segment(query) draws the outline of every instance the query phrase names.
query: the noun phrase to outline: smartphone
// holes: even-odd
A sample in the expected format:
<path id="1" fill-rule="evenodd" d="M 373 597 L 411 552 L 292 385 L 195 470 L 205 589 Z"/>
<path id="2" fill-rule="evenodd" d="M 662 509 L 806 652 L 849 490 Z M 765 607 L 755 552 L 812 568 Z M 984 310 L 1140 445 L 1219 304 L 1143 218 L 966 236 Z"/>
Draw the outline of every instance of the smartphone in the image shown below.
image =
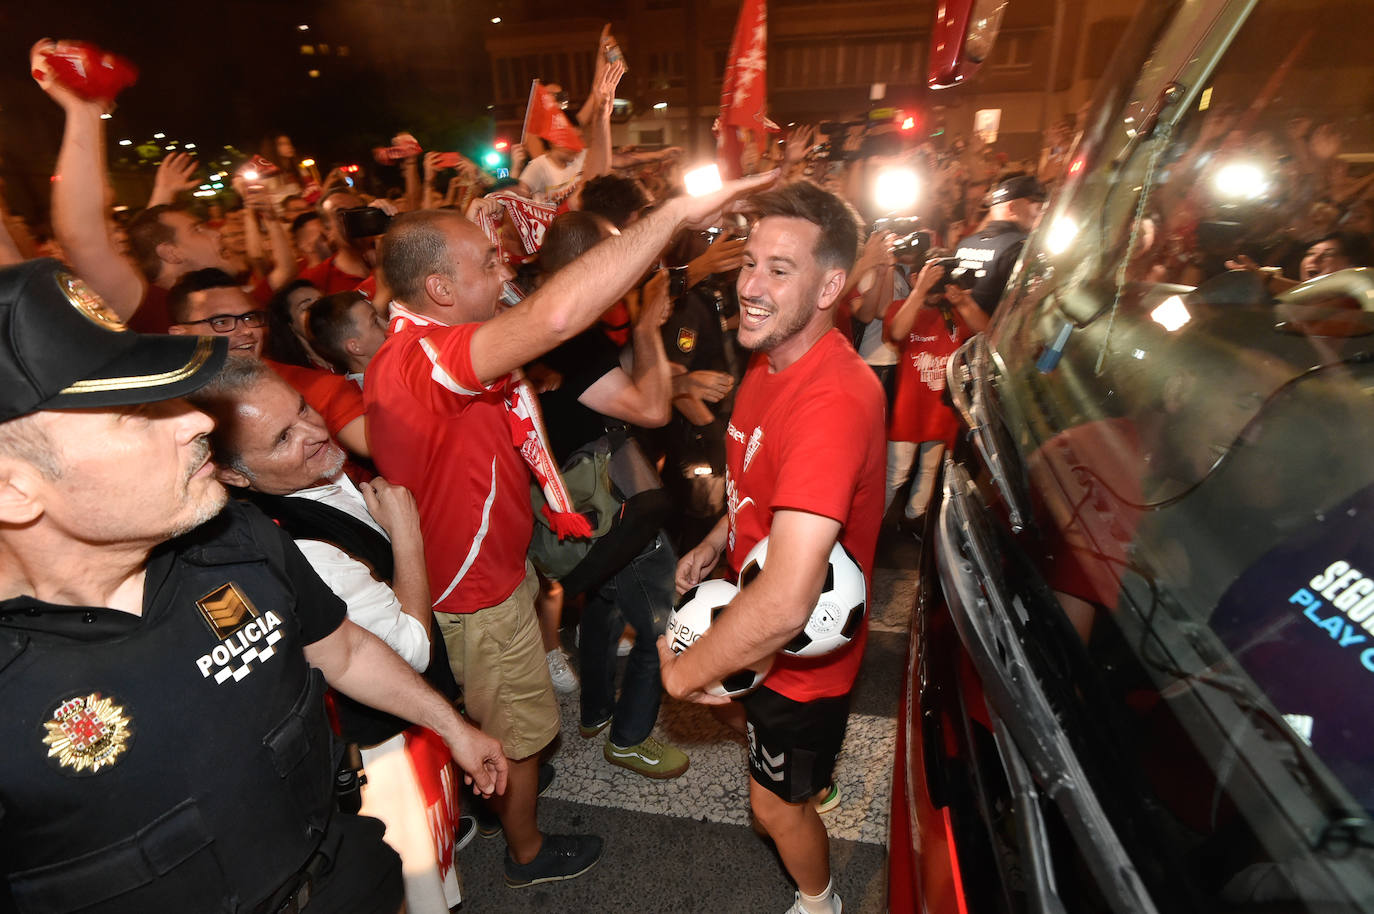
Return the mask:
<path id="1" fill-rule="evenodd" d="M 454 152 L 442 152 L 437 154 L 437 158 L 435 164 L 435 168 L 458 168 L 462 163 L 462 157 L 460 153 Z"/>
<path id="2" fill-rule="evenodd" d="M 342 209 L 339 213 L 343 230 L 349 239 L 360 239 L 385 234 L 391 218 L 387 213 L 377 207 L 362 206 L 352 208 Z"/>

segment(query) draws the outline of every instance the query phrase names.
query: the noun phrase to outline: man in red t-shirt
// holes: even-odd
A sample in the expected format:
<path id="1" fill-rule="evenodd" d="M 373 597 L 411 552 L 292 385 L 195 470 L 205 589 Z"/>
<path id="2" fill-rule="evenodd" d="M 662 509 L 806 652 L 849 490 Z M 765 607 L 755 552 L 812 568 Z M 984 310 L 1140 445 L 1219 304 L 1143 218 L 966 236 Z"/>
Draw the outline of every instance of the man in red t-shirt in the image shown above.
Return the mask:
<path id="1" fill-rule="evenodd" d="M 707 703 L 725 703 L 701 691 L 728 674 L 775 660 L 761 687 L 743 700 L 750 743 L 750 804 L 755 817 L 771 837 L 798 890 L 791 912 L 837 914 L 843 908 L 831 882 L 828 836 L 811 798 L 829 785 L 846 726 L 850 697 L 866 643 L 867 622 L 849 645 L 822 657 L 804 660 L 776 653 L 803 629 L 820 596 L 834 543 L 842 542 L 870 577 L 883 506 L 884 458 L 884 395 L 876 377 L 833 324 L 835 308 L 858 247 L 858 218 L 840 198 L 806 182 L 798 182 L 749 200 L 759 219 L 749 237 L 738 282 L 740 345 L 756 351 L 739 389 L 727 433 L 727 516 L 678 564 L 677 585 L 681 593 L 705 579 L 724 554 L 736 576 L 747 553 L 762 537 L 769 536 L 768 559 L 763 569 L 687 652 L 674 656 L 660 638 L 663 685 L 672 695 Z"/>
<path id="2" fill-rule="evenodd" d="M 945 268 L 932 261 L 923 267 L 908 298 L 891 301 L 884 320 L 883 338 L 901 351 L 896 371 L 896 391 L 889 423 L 885 511 L 916 467 L 917 473 L 903 512 L 904 521 L 919 534 L 936 480 L 941 457 L 953 445 L 959 422 L 953 408 L 943 402 L 948 359 L 967 339 L 984 328 L 990 319 L 968 292 L 953 282 L 938 286 Z"/>
<path id="3" fill-rule="evenodd" d="M 348 190 L 332 190 L 317 203 L 325 238 L 334 253 L 318 265 L 303 270 L 299 277 L 310 282 L 325 295 L 362 288 L 371 297 L 376 289 L 373 272 L 377 259 L 376 247 L 380 236 L 350 237 L 342 216 L 344 210 L 356 209 L 364 206 L 361 199 Z"/>
<path id="4" fill-rule="evenodd" d="M 382 270 L 393 292 L 391 334 L 367 367 L 364 394 L 377 468 L 386 478 L 411 490 L 417 498 L 435 613 L 469 715 L 502 742 L 511 770 L 507 793 L 492 802 L 507 838 L 506 881 L 512 887 L 580 876 L 601 857 L 600 837 L 543 835 L 537 824 L 538 754 L 558 734 L 559 717 L 533 607 L 539 583 L 525 557 L 532 533 L 530 493 L 531 466 L 557 470 L 541 441 L 542 425 L 537 405 L 513 372 L 591 325 L 642 276 L 680 226 L 709 216 L 733 195 L 763 186 L 772 175 L 732 183 L 710 197 L 673 199 L 621 235 L 605 240 L 569 264 L 521 303 L 496 314 L 503 283 L 511 275 L 482 231 L 455 211 L 423 210 L 402 215 L 392 222 L 381 246 Z"/>
<path id="5" fill-rule="evenodd" d="M 206 269 L 187 274 L 171 290 L 168 300 L 171 334 L 228 335 L 230 356 L 260 358 L 266 335 L 266 312 L 222 270 Z M 362 396 L 356 385 L 343 376 L 324 371 L 263 359 L 271 368 L 301 394 L 307 404 L 323 417 L 331 436 L 354 455 L 370 457 Z"/>

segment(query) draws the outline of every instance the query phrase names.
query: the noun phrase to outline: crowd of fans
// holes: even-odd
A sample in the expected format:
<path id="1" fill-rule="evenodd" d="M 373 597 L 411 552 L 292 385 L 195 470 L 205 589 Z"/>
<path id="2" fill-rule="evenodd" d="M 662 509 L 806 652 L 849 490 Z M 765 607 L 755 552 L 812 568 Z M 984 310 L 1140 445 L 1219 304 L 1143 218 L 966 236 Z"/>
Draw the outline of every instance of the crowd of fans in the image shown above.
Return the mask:
<path id="1" fill-rule="evenodd" d="M 623 65 L 603 59 L 573 136 L 532 137 L 512 150 L 509 176 L 499 178 L 458 154 L 421 150 L 408 134 L 394 140 L 403 186 L 369 194 L 343 169 L 316 179 L 285 135 L 272 136 L 234 175 L 232 201 L 188 206 L 183 195 L 198 184 L 195 161 L 176 153 L 163 160 L 147 206 L 115 221 L 105 191 L 103 109 L 40 74 L 40 83 L 67 114 L 48 229 L 36 233 L 7 215 L 0 237 L 0 266 L 52 255 L 85 281 L 119 319 L 140 332 L 225 337 L 230 365 L 195 401 L 218 421 L 212 439 L 218 479 L 287 529 L 355 622 L 369 629 L 503 745 L 510 781 L 450 838 L 505 831 L 511 886 L 579 875 L 601 856 L 600 838 L 541 834 L 535 804 L 553 773 L 541 755 L 559 730 L 552 688 L 581 695 L 581 737 L 605 735 L 606 762 L 652 778 L 678 777 L 691 763 L 684 752 L 652 737 L 662 691 L 656 642 L 672 604 L 675 562 L 714 527 L 727 506 L 725 439 L 734 397 L 748 360 L 735 341 L 740 312 L 734 277 L 747 258 L 748 223 L 734 217 L 694 222 L 710 211 L 682 196 L 682 153 L 611 148 L 610 110 Z M 1009 162 L 991 147 L 946 136 L 913 143 L 897 132 L 797 127 L 744 167 L 829 189 L 867 217 L 888 215 L 869 196 L 878 171 L 900 164 L 917 172 L 924 190 L 912 213 L 926 233 L 921 244 L 882 228 L 870 233 L 838 299 L 835 323 L 888 388 L 888 506 L 916 475 L 899 520 L 919 532 L 942 448 L 951 445 L 958 424 L 940 396 L 949 353 L 986 325 L 1011 267 L 1047 196 L 1065 176 L 1075 123 L 1055 124 L 1039 162 Z M 1193 169 L 1219 136 L 1268 149 L 1288 191 L 1261 231 L 1214 250 L 1196 236 L 1206 217 L 1201 192 L 1159 199 L 1131 266 L 1133 278 L 1195 284 L 1227 258 L 1234 269 L 1263 270 L 1271 287 L 1370 262 L 1372 180 L 1349 177 L 1330 129 L 1295 120 L 1284 137 L 1243 135 L 1220 115 L 1176 155 L 1172 168 Z M 407 724 L 339 696 L 337 722 L 370 773 L 363 808 L 385 819 L 401 856 L 426 856 L 400 835 L 430 833 L 391 780 L 388 757 L 406 749 Z M 986 289 L 947 281 L 970 239 L 999 237 L 1005 268 Z M 457 900 L 442 862 L 421 871 L 406 865 L 410 910 L 443 910 Z M 656 268 L 622 277 L 633 258 L 602 243 L 619 235 Z M 576 615 L 579 677 L 563 644 Z M 812 802 L 826 810 L 840 799 L 831 783 Z M 538 626 L 527 626 L 519 607 L 533 605 Z M 618 690 L 616 653 L 628 656 Z M 472 332 L 435 335 L 450 324 Z"/>

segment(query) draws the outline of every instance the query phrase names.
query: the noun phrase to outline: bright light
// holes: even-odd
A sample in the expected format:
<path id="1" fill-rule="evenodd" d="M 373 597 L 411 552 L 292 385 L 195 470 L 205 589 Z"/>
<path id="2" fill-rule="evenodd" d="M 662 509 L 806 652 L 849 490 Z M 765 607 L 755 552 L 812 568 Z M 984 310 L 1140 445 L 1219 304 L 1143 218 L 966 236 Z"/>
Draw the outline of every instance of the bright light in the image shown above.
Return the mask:
<path id="1" fill-rule="evenodd" d="M 1213 176 L 1213 185 L 1219 196 L 1224 199 L 1232 201 L 1241 201 L 1254 200 L 1264 196 L 1268 190 L 1268 183 L 1264 170 L 1253 162 L 1238 161 L 1229 163 L 1219 168 Z"/>
<path id="2" fill-rule="evenodd" d="M 132 146 L 132 140 L 126 139 L 122 139 L 118 141 L 120 146 Z"/>
<path id="3" fill-rule="evenodd" d="M 164 139 L 166 134 L 159 132 L 153 135 L 153 139 Z"/>
<path id="4" fill-rule="evenodd" d="M 903 213 L 909 210 L 916 202 L 919 190 L 919 182 L 915 172 L 909 169 L 890 168 L 878 173 L 874 186 L 873 196 L 879 210 L 889 213 Z"/>
<path id="5" fill-rule="evenodd" d="M 313 158 L 303 159 L 299 164 L 303 167 L 314 167 L 316 163 Z"/>
<path id="6" fill-rule="evenodd" d="M 193 196 L 198 197 L 211 197 L 216 195 L 216 192 L 212 190 L 199 190 L 195 192 L 194 191 Z"/>
<path id="7" fill-rule="evenodd" d="M 308 70 L 308 76 L 311 78 L 318 78 L 320 75 L 320 71 L 316 69 Z"/>
<path id="8" fill-rule="evenodd" d="M 297 27 L 298 31 L 308 31 L 310 27 L 308 24 L 299 24 Z"/>
<path id="9" fill-rule="evenodd" d="M 1150 312 L 1150 317 L 1168 331 L 1172 332 L 1183 326 L 1191 320 L 1191 315 L 1182 300 L 1179 296 L 1171 296 L 1163 301 L 1157 308 Z"/>
<path id="10" fill-rule="evenodd" d="M 658 102 L 652 106 L 654 110 L 665 110 L 668 106 L 668 102 Z"/>
<path id="11" fill-rule="evenodd" d="M 1072 220 L 1066 217 L 1060 217 L 1051 225 L 1046 238 L 1045 245 L 1050 254 L 1057 256 L 1067 251 L 1073 243 L 1079 231 L 1078 225 Z"/>
<path id="12" fill-rule="evenodd" d="M 510 145 L 508 141 L 502 139 L 494 141 L 494 148 L 499 151 L 504 151 L 508 149 Z"/>
<path id="13" fill-rule="evenodd" d="M 243 172 L 243 177 L 248 181 L 256 181 L 259 176 L 258 171 L 249 169 Z"/>
<path id="14" fill-rule="evenodd" d="M 502 18 L 498 16 L 499 17 L 492 17 L 490 21 L 493 24 L 499 24 L 502 22 Z"/>
<path id="15" fill-rule="evenodd" d="M 684 183 L 688 194 L 692 196 L 703 196 L 717 191 L 723 186 L 717 164 L 708 164 L 684 173 Z"/>
<path id="16" fill-rule="evenodd" d="M 186 143 L 185 148 L 189 150 L 193 150 L 197 148 L 195 143 Z"/>
<path id="17" fill-rule="evenodd" d="M 901 130 L 912 130 L 915 126 L 915 121 L 914 117 L 905 117 L 901 124 Z"/>
<path id="18" fill-rule="evenodd" d="M 223 189 L 224 185 L 219 182 L 214 182 L 211 186 L 217 190 Z"/>
<path id="19" fill-rule="evenodd" d="M 210 184 L 201 184 L 198 189 L 201 190 L 210 190 L 211 188 Z"/>
<path id="20" fill-rule="evenodd" d="M 108 120 L 112 118 L 112 114 L 107 112 L 101 114 L 100 117 L 102 119 Z"/>
<path id="21" fill-rule="evenodd" d="M 483 158 L 483 163 L 489 167 L 495 167 L 499 165 L 501 161 L 501 156 L 498 151 L 493 150 L 486 153 Z"/>
<path id="22" fill-rule="evenodd" d="M 167 151 L 175 151 L 176 146 L 172 145 L 168 145 L 163 148 Z"/>

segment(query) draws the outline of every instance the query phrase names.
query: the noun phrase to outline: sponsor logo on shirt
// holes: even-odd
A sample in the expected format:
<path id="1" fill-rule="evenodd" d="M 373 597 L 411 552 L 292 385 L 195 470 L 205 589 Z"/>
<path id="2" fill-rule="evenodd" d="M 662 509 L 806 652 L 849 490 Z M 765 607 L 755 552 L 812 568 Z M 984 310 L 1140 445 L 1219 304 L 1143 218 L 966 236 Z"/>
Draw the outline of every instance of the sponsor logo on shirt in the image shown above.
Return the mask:
<path id="1" fill-rule="evenodd" d="M 945 355 L 936 356 L 927 351 L 921 351 L 912 356 L 913 364 L 919 374 L 920 380 L 932 391 L 937 392 L 944 391 L 946 384 L 946 367 L 949 356 Z"/>
<path id="2" fill-rule="evenodd" d="M 126 751 L 133 735 L 132 718 L 112 699 L 96 691 L 88 695 L 66 699 L 54 710 L 50 719 L 44 722 L 45 735 L 42 742 L 48 749 L 47 757 L 55 761 L 67 773 L 78 775 L 91 775 L 114 765 Z"/>
<path id="3" fill-rule="evenodd" d="M 727 424 L 727 435 L 731 438 L 742 444 L 746 442 L 746 438 L 743 432 L 739 431 L 731 422 Z"/>
<path id="4" fill-rule="evenodd" d="M 265 662 L 275 655 L 275 645 L 281 638 L 281 619 L 273 612 L 260 613 L 246 595 L 232 581 L 212 591 L 196 601 L 204 620 L 220 642 L 214 649 L 197 659 L 196 664 L 203 678 L 213 678 L 217 685 L 231 679 L 240 681 L 252 672 L 255 663 Z"/>
<path id="5" fill-rule="evenodd" d="M 739 499 L 738 488 L 727 466 L 726 473 L 726 489 L 728 528 L 728 547 L 732 552 L 735 546 L 737 525 L 737 514 L 749 505 L 755 504 L 752 497 L 746 497 L 742 500 Z"/>
<path id="6" fill-rule="evenodd" d="M 760 446 L 763 435 L 761 427 L 756 426 L 751 435 L 748 441 L 743 461 L 743 471 L 748 470 Z"/>
<path id="7" fill-rule="evenodd" d="M 683 327 L 679 329 L 677 337 L 677 346 L 682 353 L 691 353 L 694 349 L 696 344 L 697 336 L 696 332 L 690 328 Z"/>

